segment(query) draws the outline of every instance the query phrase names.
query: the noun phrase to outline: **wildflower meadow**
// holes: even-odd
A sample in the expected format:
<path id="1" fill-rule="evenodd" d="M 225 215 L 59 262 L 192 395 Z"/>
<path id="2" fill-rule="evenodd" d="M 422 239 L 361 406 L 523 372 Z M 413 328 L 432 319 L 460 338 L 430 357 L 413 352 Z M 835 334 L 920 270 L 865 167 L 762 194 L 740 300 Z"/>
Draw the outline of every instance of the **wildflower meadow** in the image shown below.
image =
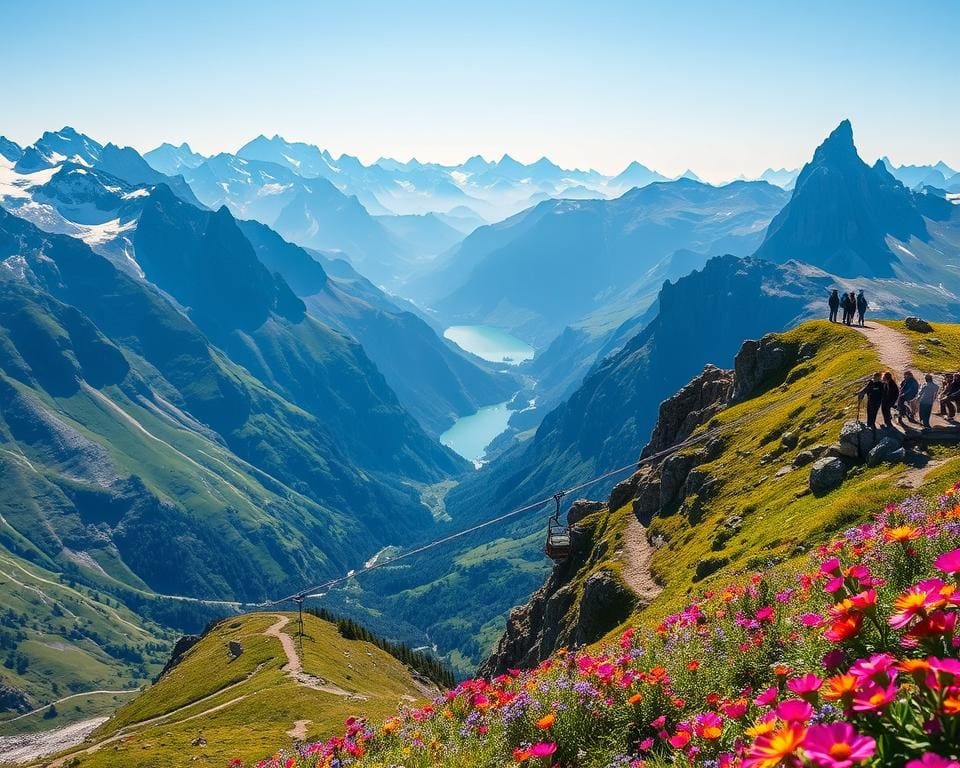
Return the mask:
<path id="1" fill-rule="evenodd" d="M 467 766 L 581 767 L 700 766 L 707 768 L 772 768 L 776 766 L 960 768 L 960 640 L 955 633 L 960 600 L 960 482 L 932 502 L 916 497 L 880 511 L 870 523 L 851 529 L 813 553 L 807 571 L 759 574 L 704 594 L 651 629 L 629 628 L 606 649 L 561 653 L 528 671 L 516 670 L 492 680 L 469 679 L 425 706 L 405 708 L 378 725 L 359 718 L 348 720 L 343 735 L 262 760 L 256 768 L 307 768 Z"/>

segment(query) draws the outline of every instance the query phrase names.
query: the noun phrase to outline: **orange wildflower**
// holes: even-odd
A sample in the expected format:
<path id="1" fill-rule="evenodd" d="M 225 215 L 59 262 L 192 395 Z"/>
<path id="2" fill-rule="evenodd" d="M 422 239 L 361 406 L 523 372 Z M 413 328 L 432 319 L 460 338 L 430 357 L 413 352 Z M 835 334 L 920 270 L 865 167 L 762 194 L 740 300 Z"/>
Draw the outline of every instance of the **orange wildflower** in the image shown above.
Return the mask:
<path id="1" fill-rule="evenodd" d="M 755 742 L 743 764 L 747 768 L 773 768 L 786 758 L 793 754 L 802 742 L 806 734 L 806 729 L 798 724 L 788 724 L 761 737 Z"/>
<path id="2" fill-rule="evenodd" d="M 824 699 L 828 701 L 841 701 L 848 705 L 852 701 L 853 696 L 858 687 L 858 682 L 855 676 L 848 674 L 840 674 L 826 680 L 824 685 L 821 689 L 821 693 Z"/>
<path id="3" fill-rule="evenodd" d="M 536 727 L 541 730 L 548 730 L 553 726 L 556 720 L 556 715 L 553 711 L 536 721 Z"/>
<path id="4" fill-rule="evenodd" d="M 393 733 L 399 729 L 401 724 L 399 718 L 391 718 L 384 722 L 382 728 L 383 732 L 387 734 Z"/>
<path id="5" fill-rule="evenodd" d="M 920 536 L 920 531 L 912 526 L 902 525 L 884 530 L 884 539 L 889 542 L 898 542 L 902 543 L 916 539 Z"/>

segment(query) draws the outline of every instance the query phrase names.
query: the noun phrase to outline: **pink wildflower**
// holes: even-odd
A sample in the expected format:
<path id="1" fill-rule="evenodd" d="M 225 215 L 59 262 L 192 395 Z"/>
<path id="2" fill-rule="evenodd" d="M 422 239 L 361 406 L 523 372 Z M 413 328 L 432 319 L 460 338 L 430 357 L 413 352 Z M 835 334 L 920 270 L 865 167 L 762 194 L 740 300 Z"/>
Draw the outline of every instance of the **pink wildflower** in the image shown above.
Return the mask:
<path id="1" fill-rule="evenodd" d="M 827 768 L 848 768 L 871 759 L 876 751 L 876 743 L 874 739 L 860 734 L 848 723 L 841 722 L 828 724 L 814 725 L 809 728 L 801 746 L 808 759 L 815 765 Z"/>

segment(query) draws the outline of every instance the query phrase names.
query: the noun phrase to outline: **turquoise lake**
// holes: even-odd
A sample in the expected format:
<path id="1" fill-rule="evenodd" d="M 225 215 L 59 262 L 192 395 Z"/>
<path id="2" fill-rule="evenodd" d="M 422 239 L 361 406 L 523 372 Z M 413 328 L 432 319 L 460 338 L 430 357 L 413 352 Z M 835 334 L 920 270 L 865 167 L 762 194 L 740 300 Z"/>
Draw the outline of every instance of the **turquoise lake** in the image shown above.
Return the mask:
<path id="1" fill-rule="evenodd" d="M 473 414 L 458 419 L 454 425 L 440 436 L 440 442 L 476 465 L 481 461 L 488 445 L 507 428 L 511 412 L 507 407 L 508 403 L 504 403 L 483 407 Z"/>
<path id="2" fill-rule="evenodd" d="M 518 338 L 499 328 L 483 325 L 449 326 L 444 332 L 444 337 L 452 341 L 466 351 L 488 361 L 517 365 L 534 357 L 534 349 Z"/>

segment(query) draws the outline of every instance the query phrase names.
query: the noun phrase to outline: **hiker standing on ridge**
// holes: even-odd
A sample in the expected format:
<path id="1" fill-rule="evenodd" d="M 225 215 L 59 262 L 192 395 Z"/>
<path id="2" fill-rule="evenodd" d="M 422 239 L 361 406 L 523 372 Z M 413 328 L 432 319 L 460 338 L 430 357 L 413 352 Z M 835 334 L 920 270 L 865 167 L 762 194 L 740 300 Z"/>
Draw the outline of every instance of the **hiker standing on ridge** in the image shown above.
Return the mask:
<path id="1" fill-rule="evenodd" d="M 936 401 L 939 390 L 939 386 L 935 383 L 932 374 L 925 374 L 925 383 L 920 389 L 918 394 L 919 414 L 922 428 L 931 429 L 930 419 L 932 412 L 933 406 Z"/>
<path id="2" fill-rule="evenodd" d="M 914 413 L 914 405 L 921 386 L 911 370 L 905 370 L 903 376 L 900 387 L 900 395 L 897 402 L 898 416 L 898 421 L 902 426 L 904 415 L 911 422 L 915 423 L 916 419 Z"/>
<path id="3" fill-rule="evenodd" d="M 900 389 L 891 373 L 888 371 L 883 374 L 882 380 L 883 386 L 883 392 L 881 409 L 885 426 L 889 429 L 893 427 L 891 416 L 891 409 L 897 404 L 900 394 Z"/>
<path id="4" fill-rule="evenodd" d="M 876 433 L 876 418 L 883 404 L 884 386 L 881 373 L 877 371 L 858 393 L 858 408 L 865 395 L 867 400 L 867 423 L 873 432 Z"/>
<path id="5" fill-rule="evenodd" d="M 837 289 L 833 289 L 828 300 L 828 304 L 830 312 L 829 315 L 829 321 L 833 323 L 837 322 L 838 311 L 840 304 L 840 300 Z"/>
<path id="6" fill-rule="evenodd" d="M 844 292 L 841 299 L 841 306 L 843 310 L 843 318 L 842 320 L 843 324 L 849 325 L 851 314 L 850 295 L 846 292 Z"/>
<path id="7" fill-rule="evenodd" d="M 868 303 L 865 297 L 863 289 L 861 289 L 856 299 L 856 305 L 858 316 L 858 323 L 862 328 L 865 324 L 864 319 L 868 306 Z"/>

